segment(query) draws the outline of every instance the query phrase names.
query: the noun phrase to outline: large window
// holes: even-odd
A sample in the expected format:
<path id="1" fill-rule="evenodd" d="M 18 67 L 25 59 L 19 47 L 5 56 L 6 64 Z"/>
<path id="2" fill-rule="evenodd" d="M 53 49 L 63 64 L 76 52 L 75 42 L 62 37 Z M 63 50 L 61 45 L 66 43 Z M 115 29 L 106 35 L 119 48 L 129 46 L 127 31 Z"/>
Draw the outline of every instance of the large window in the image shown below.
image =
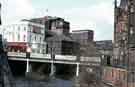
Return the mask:
<path id="1" fill-rule="evenodd" d="M 12 33 L 12 39 L 14 43 L 15 36 L 14 38 L 14 33 Z"/>
<path id="2" fill-rule="evenodd" d="M 62 54 L 65 55 L 72 55 L 73 53 L 73 47 L 74 43 L 72 42 L 66 41 L 62 41 Z"/>
<path id="3" fill-rule="evenodd" d="M 42 38 L 40 36 L 40 42 L 42 42 Z"/>
<path id="4" fill-rule="evenodd" d="M 18 41 L 20 41 L 20 34 L 18 34 L 17 39 L 18 37 Z"/>
<path id="5" fill-rule="evenodd" d="M 18 31 L 20 31 L 20 26 L 18 26 Z"/>
<path id="6" fill-rule="evenodd" d="M 134 11 L 134 5 L 131 5 L 130 9 L 130 13 L 133 13 Z"/>
<path id="7" fill-rule="evenodd" d="M 26 35 L 23 36 L 23 41 L 26 41 Z"/>
<path id="8" fill-rule="evenodd" d="M 26 27 L 24 27 L 24 31 L 26 31 Z"/>
<path id="9" fill-rule="evenodd" d="M 35 35 L 35 40 L 36 42 L 37 38 Z"/>

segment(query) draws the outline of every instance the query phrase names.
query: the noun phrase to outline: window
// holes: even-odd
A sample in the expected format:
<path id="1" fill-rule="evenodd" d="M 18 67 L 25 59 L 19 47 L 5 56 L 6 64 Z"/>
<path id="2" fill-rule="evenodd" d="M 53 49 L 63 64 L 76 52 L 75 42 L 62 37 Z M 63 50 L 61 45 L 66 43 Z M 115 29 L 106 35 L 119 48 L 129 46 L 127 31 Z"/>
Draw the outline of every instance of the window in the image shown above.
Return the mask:
<path id="1" fill-rule="evenodd" d="M 37 39 L 35 35 L 35 37 L 35 42 Z"/>
<path id="2" fill-rule="evenodd" d="M 133 27 L 130 27 L 130 33 L 132 36 L 133 32 Z"/>
<path id="3" fill-rule="evenodd" d="M 18 37 L 18 41 L 20 41 L 20 34 L 18 34 L 17 39 Z"/>
<path id="4" fill-rule="evenodd" d="M 49 47 L 47 43 L 46 45 L 46 53 L 50 52 L 49 51 Z"/>
<path id="5" fill-rule="evenodd" d="M 56 25 L 54 21 L 52 24 L 52 29 L 56 29 Z"/>
<path id="6" fill-rule="evenodd" d="M 14 42 L 14 32 L 12 35 L 12 39 Z"/>
<path id="7" fill-rule="evenodd" d="M 29 40 L 31 42 L 32 37 L 30 33 Z"/>
<path id="8" fill-rule="evenodd" d="M 26 41 L 26 35 L 23 36 L 23 41 Z"/>
<path id="9" fill-rule="evenodd" d="M 24 27 L 24 31 L 26 31 L 26 27 Z"/>
<path id="10" fill-rule="evenodd" d="M 59 26 L 63 26 L 63 22 L 61 20 L 59 23 Z"/>
<path id="11" fill-rule="evenodd" d="M 40 42 L 43 42 L 41 40 L 43 39 L 40 37 Z"/>
<path id="12" fill-rule="evenodd" d="M 134 11 L 134 7 L 135 6 L 131 5 L 130 12 L 133 13 Z"/>
<path id="13" fill-rule="evenodd" d="M 20 26 L 18 26 L 18 31 L 20 31 Z"/>
<path id="14" fill-rule="evenodd" d="M 110 56 L 107 55 L 107 65 L 110 66 L 111 65 Z"/>

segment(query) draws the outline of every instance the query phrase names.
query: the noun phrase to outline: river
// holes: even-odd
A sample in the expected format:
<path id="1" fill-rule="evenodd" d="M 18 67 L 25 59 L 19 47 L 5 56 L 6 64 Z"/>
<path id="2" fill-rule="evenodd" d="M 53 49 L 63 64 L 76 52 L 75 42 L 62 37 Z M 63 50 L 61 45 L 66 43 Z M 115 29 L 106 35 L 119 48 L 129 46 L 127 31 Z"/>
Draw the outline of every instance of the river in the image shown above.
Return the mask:
<path id="1" fill-rule="evenodd" d="M 30 79 L 22 77 L 16 77 L 18 78 L 14 78 L 14 83 L 15 81 L 14 85 L 15 83 L 15 87 L 73 87 L 74 84 L 72 80 L 71 79 L 69 80 L 70 79 L 66 80 L 61 78 L 50 78 L 46 80 L 38 80 Z"/>

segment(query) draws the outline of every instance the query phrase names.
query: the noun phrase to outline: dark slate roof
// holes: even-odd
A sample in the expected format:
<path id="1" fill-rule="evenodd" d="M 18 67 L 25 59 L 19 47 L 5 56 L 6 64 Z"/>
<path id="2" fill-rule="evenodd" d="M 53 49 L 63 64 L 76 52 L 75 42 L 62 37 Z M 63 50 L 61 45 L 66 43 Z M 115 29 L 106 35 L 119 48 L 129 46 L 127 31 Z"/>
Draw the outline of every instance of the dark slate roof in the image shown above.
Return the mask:
<path id="1" fill-rule="evenodd" d="M 128 2 L 128 0 L 121 0 L 120 4 L 120 8 L 125 8 L 127 6 Z"/>

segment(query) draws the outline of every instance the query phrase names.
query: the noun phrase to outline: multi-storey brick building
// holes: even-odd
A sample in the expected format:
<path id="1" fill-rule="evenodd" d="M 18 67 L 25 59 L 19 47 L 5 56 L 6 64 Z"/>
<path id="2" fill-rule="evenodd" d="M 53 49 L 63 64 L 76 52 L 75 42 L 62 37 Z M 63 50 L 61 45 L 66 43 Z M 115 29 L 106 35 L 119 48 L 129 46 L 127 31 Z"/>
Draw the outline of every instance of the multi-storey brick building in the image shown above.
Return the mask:
<path id="1" fill-rule="evenodd" d="M 73 30 L 71 34 L 72 36 L 72 37 L 74 40 L 82 45 L 87 45 L 89 42 L 93 42 L 94 36 L 94 32 L 91 30 L 74 30 L 74 32 Z"/>
<path id="2" fill-rule="evenodd" d="M 43 17 L 30 19 L 29 21 L 41 24 L 45 25 L 45 31 L 50 31 L 54 32 L 58 34 L 63 34 L 68 35 L 69 33 L 70 27 L 70 23 L 69 22 L 64 20 L 63 18 L 58 17 L 46 16 L 45 16 Z"/>
<path id="3" fill-rule="evenodd" d="M 128 44 L 128 5 L 127 0 L 122 0 L 119 7 L 115 6 L 115 21 L 114 26 L 115 24 L 114 31 L 114 53 L 113 57 L 114 55 L 113 59 L 114 57 L 113 61 L 113 65 L 117 66 L 118 67 L 122 67 L 126 66 L 126 62 L 127 58 L 125 54 L 127 54 L 124 52 L 126 52 Z"/>
<path id="4" fill-rule="evenodd" d="M 62 18 L 58 17 L 46 16 L 45 17 L 35 18 L 28 20 L 35 23 L 42 24 L 45 26 L 44 33 L 45 31 L 45 37 L 44 39 L 47 43 L 47 53 L 59 54 L 66 55 L 76 55 L 75 49 L 77 49 L 76 47 L 78 46 L 77 42 L 74 41 L 70 36 L 69 29 L 70 31 L 70 23 L 66 21 Z"/>
<path id="5" fill-rule="evenodd" d="M 119 87 L 134 87 L 135 85 L 135 0 L 121 0 L 120 5 L 121 6 L 117 6 L 117 0 L 115 0 L 115 4 L 114 27 L 114 40 L 113 53 L 112 66 L 104 69 L 104 75 L 102 76 L 106 77 L 103 79 L 107 81 L 110 83 L 111 83 L 116 86 L 117 85 Z"/>
<path id="6" fill-rule="evenodd" d="M 113 49 L 112 40 L 103 40 L 99 41 L 95 41 L 95 46 L 98 51 L 99 51 L 102 56 L 102 64 L 105 65 L 109 65 L 110 66 L 111 65 L 111 61 L 110 60 L 112 59 Z"/>

